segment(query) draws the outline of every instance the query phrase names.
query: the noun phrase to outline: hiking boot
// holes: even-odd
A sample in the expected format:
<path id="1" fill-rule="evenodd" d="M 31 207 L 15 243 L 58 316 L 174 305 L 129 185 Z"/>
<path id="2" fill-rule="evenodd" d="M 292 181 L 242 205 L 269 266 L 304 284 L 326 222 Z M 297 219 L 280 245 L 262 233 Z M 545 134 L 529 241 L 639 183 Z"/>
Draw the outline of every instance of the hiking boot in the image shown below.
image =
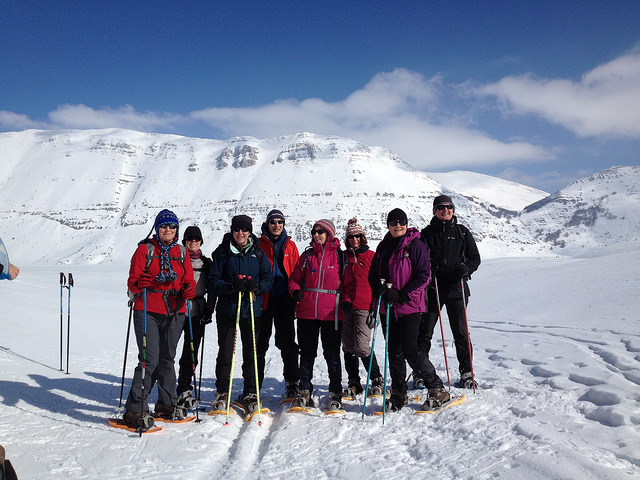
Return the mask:
<path id="1" fill-rule="evenodd" d="M 250 415 L 257 411 L 259 407 L 257 396 L 255 393 L 250 393 L 245 395 L 241 395 L 236 402 L 244 409 L 246 415 Z"/>
<path id="2" fill-rule="evenodd" d="M 181 393 L 178 398 L 177 404 L 179 407 L 183 407 L 189 410 L 194 410 L 198 407 L 198 403 L 196 399 L 192 395 L 192 390 L 188 390 Z"/>
<path id="3" fill-rule="evenodd" d="M 423 378 L 416 373 L 414 372 L 412 375 L 413 379 L 412 386 L 413 389 L 424 389 L 425 387 L 425 383 Z"/>
<path id="4" fill-rule="evenodd" d="M 363 387 L 360 385 L 351 385 L 344 390 L 342 396 L 345 397 L 355 399 L 357 395 L 361 394 L 363 391 Z"/>
<path id="5" fill-rule="evenodd" d="M 402 407 L 408 403 L 408 394 L 400 394 L 396 392 L 392 392 L 390 398 L 386 400 L 386 409 L 392 412 L 396 412 L 402 409 Z"/>
<path id="6" fill-rule="evenodd" d="M 154 413 L 156 417 L 173 421 L 184 420 L 187 416 L 188 412 L 185 407 L 170 405 L 162 405 L 156 404 Z"/>
<path id="7" fill-rule="evenodd" d="M 342 404 L 341 401 L 341 395 L 337 394 L 333 392 L 329 392 L 329 398 L 328 396 L 329 401 L 326 410 L 328 411 L 343 410 Z"/>
<path id="8" fill-rule="evenodd" d="M 371 396 L 383 396 L 385 392 L 384 384 L 384 380 L 383 377 L 379 377 L 372 380 L 372 384 L 368 394 Z"/>
<path id="9" fill-rule="evenodd" d="M 285 395 L 284 393 L 285 400 L 291 400 L 295 399 L 298 395 L 298 382 L 286 382 L 285 389 Z"/>
<path id="10" fill-rule="evenodd" d="M 313 400 L 311 396 L 311 391 L 307 390 L 301 390 L 298 394 L 296 402 L 297 406 L 305 408 L 313 408 L 314 404 Z"/>
<path id="11" fill-rule="evenodd" d="M 215 398 L 212 404 L 212 410 L 215 411 L 226 411 L 228 406 L 228 393 L 218 393 Z"/>
<path id="12" fill-rule="evenodd" d="M 459 388 L 472 389 L 477 388 L 477 383 L 474 378 L 473 374 L 470 372 L 466 372 L 461 374 L 458 384 Z"/>
<path id="13" fill-rule="evenodd" d="M 154 420 L 152 416 L 147 412 L 146 412 L 141 416 L 140 412 L 126 411 L 123 417 L 123 422 L 126 426 L 134 428 L 140 428 L 144 431 L 148 430 L 154 426 Z"/>
<path id="14" fill-rule="evenodd" d="M 450 401 L 450 394 L 442 387 L 435 388 L 430 388 L 428 391 L 428 396 L 422 407 L 425 410 L 437 409 Z"/>

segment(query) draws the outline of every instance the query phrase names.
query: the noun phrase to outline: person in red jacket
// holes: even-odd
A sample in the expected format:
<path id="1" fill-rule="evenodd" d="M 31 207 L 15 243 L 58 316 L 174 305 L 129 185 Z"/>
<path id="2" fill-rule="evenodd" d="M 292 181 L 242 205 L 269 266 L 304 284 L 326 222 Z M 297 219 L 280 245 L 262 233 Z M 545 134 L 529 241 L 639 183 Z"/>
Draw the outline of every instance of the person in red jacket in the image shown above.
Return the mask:
<path id="1" fill-rule="evenodd" d="M 299 350 L 296 340 L 294 303 L 288 290 L 288 284 L 289 278 L 299 258 L 299 253 L 296 245 L 286 232 L 284 215 L 280 210 L 274 209 L 269 212 L 265 222 L 262 226 L 262 234 L 259 245 L 270 262 L 274 280 L 273 286 L 268 294 L 263 295 L 263 308 L 261 326 L 257 343 L 257 353 L 259 381 L 261 386 L 264 378 L 265 359 L 269 346 L 273 328 L 275 328 L 275 345 L 280 350 L 283 363 L 283 375 L 285 382 L 285 399 L 294 399 L 298 393 L 299 371 Z"/>
<path id="2" fill-rule="evenodd" d="M 341 307 L 346 315 L 342 331 L 342 346 L 344 355 L 345 367 L 348 377 L 348 386 L 344 394 L 352 398 L 363 392 L 359 371 L 359 357 L 367 373 L 371 365 L 371 387 L 370 395 L 382 395 L 384 382 L 374 353 L 372 359 L 370 343 L 372 329 L 366 325 L 371 305 L 372 293 L 368 280 L 369 272 L 374 253 L 368 246 L 364 230 L 358 223 L 356 218 L 352 218 L 348 223 L 344 240 L 348 262 L 343 279 L 343 292 Z"/>
<path id="3" fill-rule="evenodd" d="M 297 404 L 301 407 L 313 407 L 314 403 L 311 396 L 313 389 L 312 379 L 314 362 L 317 355 L 318 339 L 320 335 L 322 343 L 323 354 L 326 361 L 329 375 L 329 395 L 328 410 L 341 409 L 342 379 L 342 370 L 340 356 L 341 334 L 344 312 L 339 308 L 341 283 L 340 272 L 340 256 L 344 254 L 340 249 L 340 242 L 335 236 L 335 228 L 331 220 L 323 219 L 316 221 L 311 231 L 312 239 L 310 245 L 300 257 L 289 280 L 289 291 L 294 301 L 298 302 L 296 313 L 298 320 L 298 342 L 300 349 L 300 380 Z"/>
<path id="4" fill-rule="evenodd" d="M 181 249 L 178 243 L 178 218 L 171 210 L 161 210 L 154 222 L 155 235 L 150 239 L 140 243 L 131 260 L 128 282 L 128 288 L 136 297 L 133 307 L 134 313 L 134 328 L 138 346 L 140 362 L 135 370 L 131 388 L 125 405 L 124 424 L 145 430 L 153 426 L 153 418 L 149 413 L 147 398 L 153 386 L 157 381 L 158 399 L 155 408 L 156 416 L 175 418 L 186 418 L 186 409 L 176 407 L 176 378 L 174 364 L 177 345 L 183 329 L 186 311 L 186 301 L 195 297 L 194 277 L 191 262 L 182 258 Z M 153 243 L 154 253 L 149 264 L 147 256 L 147 242 Z"/>

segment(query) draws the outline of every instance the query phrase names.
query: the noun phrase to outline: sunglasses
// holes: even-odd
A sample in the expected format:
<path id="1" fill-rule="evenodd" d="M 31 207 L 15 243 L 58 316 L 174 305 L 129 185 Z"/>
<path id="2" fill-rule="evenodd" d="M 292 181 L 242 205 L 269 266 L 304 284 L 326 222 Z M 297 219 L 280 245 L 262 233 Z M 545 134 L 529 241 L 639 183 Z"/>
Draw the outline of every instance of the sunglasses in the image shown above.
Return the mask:
<path id="1" fill-rule="evenodd" d="M 393 220 L 388 223 L 388 226 L 390 226 L 394 227 L 399 225 L 402 226 L 407 226 L 407 221 L 403 220 Z"/>
<path id="2" fill-rule="evenodd" d="M 185 241 L 191 242 L 193 241 L 198 242 L 202 242 L 202 238 L 198 237 L 189 237 L 185 239 L 187 240 Z"/>
<path id="3" fill-rule="evenodd" d="M 237 227 L 233 229 L 233 232 L 236 233 L 241 232 L 246 233 L 250 231 L 248 227 Z"/>
<path id="4" fill-rule="evenodd" d="M 163 223 L 159 225 L 159 228 L 168 228 L 173 230 L 178 228 L 178 225 L 174 223 Z"/>
<path id="5" fill-rule="evenodd" d="M 361 239 L 362 237 L 362 235 L 360 234 L 350 234 L 352 235 L 347 235 L 347 239 L 349 240 L 354 239 Z"/>
<path id="6" fill-rule="evenodd" d="M 436 207 L 436 211 L 437 210 L 441 211 L 446 209 L 453 210 L 454 208 L 454 206 L 450 204 L 441 204 Z"/>
<path id="7" fill-rule="evenodd" d="M 284 224 L 284 220 L 271 220 L 269 223 L 272 225 L 282 225 Z"/>
<path id="8" fill-rule="evenodd" d="M 315 229 L 317 230 L 312 230 L 311 233 L 313 235 L 322 235 L 328 233 L 325 230 L 321 229 Z"/>

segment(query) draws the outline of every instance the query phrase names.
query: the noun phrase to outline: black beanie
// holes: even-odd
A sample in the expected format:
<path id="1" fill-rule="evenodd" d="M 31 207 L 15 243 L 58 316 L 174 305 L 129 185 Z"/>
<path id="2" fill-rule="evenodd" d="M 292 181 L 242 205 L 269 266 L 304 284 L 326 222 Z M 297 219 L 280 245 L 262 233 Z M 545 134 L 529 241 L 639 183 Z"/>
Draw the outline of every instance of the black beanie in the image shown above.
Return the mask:
<path id="1" fill-rule="evenodd" d="M 237 228 L 247 228 L 250 233 L 252 233 L 252 220 L 250 216 L 244 215 L 237 215 L 232 218 L 231 227 L 231 231 Z"/>
<path id="2" fill-rule="evenodd" d="M 437 206 L 443 204 L 450 204 L 454 206 L 454 213 L 455 211 L 455 206 L 452 200 L 449 196 L 445 195 L 440 195 L 436 197 L 435 198 L 433 202 L 433 213 L 435 216 L 436 208 Z"/>
<path id="3" fill-rule="evenodd" d="M 275 209 L 270 211 L 267 215 L 266 223 L 267 222 L 268 224 L 271 220 L 278 219 L 282 219 L 284 223 L 285 219 L 285 217 L 284 216 L 280 210 Z"/>
<path id="4" fill-rule="evenodd" d="M 203 239 L 200 228 L 196 226 L 190 226 L 188 227 L 187 227 L 184 233 L 182 242 L 186 247 L 186 239 L 192 237 L 196 237 L 200 239 L 201 243 L 202 246 L 204 244 Z"/>
<path id="5" fill-rule="evenodd" d="M 399 208 L 395 208 L 388 213 L 387 220 L 387 227 L 391 221 L 401 221 L 408 222 L 408 220 L 407 216 L 405 212 Z"/>

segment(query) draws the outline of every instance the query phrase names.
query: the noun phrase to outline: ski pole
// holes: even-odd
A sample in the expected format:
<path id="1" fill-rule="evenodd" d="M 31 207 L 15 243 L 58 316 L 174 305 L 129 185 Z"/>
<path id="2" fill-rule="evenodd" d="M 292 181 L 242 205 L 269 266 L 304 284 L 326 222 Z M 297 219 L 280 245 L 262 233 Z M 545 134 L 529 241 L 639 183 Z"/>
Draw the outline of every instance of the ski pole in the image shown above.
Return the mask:
<path id="1" fill-rule="evenodd" d="M 438 311 L 439 320 L 441 332 L 443 347 L 444 357 L 446 369 L 449 391 L 451 391 L 451 385 L 449 373 L 448 362 L 446 350 L 446 344 L 444 334 L 443 323 L 442 319 L 441 306 L 439 296 L 438 284 L 437 280 L 437 276 L 434 275 L 435 286 Z"/>
<path id="2" fill-rule="evenodd" d="M 69 374 L 69 365 L 70 331 L 70 305 L 71 289 L 74 285 L 73 275 L 70 272 L 68 275 L 68 299 L 67 308 L 68 312 L 67 335 L 67 349 L 66 353 L 67 367 L 66 374 Z"/>
<path id="3" fill-rule="evenodd" d="M 390 313 L 391 303 L 387 302 L 386 305 L 386 325 L 385 332 L 386 330 L 385 347 L 385 358 L 384 377 L 383 416 L 382 424 L 384 425 L 385 421 L 386 411 L 386 392 L 387 378 L 388 356 L 389 333 L 390 321 Z M 392 287 L 391 282 L 386 284 L 387 289 Z"/>
<path id="4" fill-rule="evenodd" d="M 366 384 L 364 392 L 364 401 L 363 406 L 362 415 L 361 419 L 364 419 L 367 401 L 368 395 L 368 387 L 370 382 L 370 378 L 373 360 L 374 355 L 375 339 L 379 314 L 380 304 L 381 306 L 382 293 L 378 298 L 377 306 L 375 314 L 374 326 L 373 331 L 371 351 Z M 380 283 L 383 284 L 385 283 L 385 279 L 380 279 Z M 385 392 L 385 401 L 386 399 L 386 390 Z"/>
<path id="5" fill-rule="evenodd" d="M 60 272 L 60 366 L 59 371 L 63 371 L 63 289 L 66 282 L 66 278 L 63 272 Z"/>
<path id="6" fill-rule="evenodd" d="M 234 336 L 234 340 L 232 358 L 229 379 L 229 387 L 228 391 L 227 404 L 225 424 L 226 426 L 230 425 L 228 420 L 230 413 L 231 396 L 232 388 L 234 366 L 235 360 L 237 341 L 237 336 L 239 328 L 240 315 L 241 311 L 242 293 L 240 290 L 238 293 L 238 306 L 235 325 Z M 241 275 L 238 275 L 238 278 L 245 278 Z"/>
<path id="7" fill-rule="evenodd" d="M 130 335 L 131 323 L 133 311 L 133 301 L 128 302 L 130 307 L 127 330 L 124 355 L 122 375 L 121 388 L 119 404 L 117 411 L 120 412 L 122 407 L 122 403 L 124 384 L 125 378 L 126 366 L 128 351 L 128 347 Z"/>
<path id="8" fill-rule="evenodd" d="M 146 339 L 147 329 L 147 290 L 145 287 L 143 291 L 144 299 L 143 331 L 142 352 L 142 359 L 141 382 L 141 402 L 139 423 L 139 435 L 141 438 L 143 431 L 144 424 L 143 421 L 144 410 L 145 392 L 145 387 L 146 355 L 146 345 L 147 337 Z"/>
<path id="9" fill-rule="evenodd" d="M 206 326 L 203 325 L 202 336 L 200 344 L 200 362 L 199 377 L 197 395 L 197 399 L 198 403 L 200 402 L 201 394 L 202 377 L 204 352 L 204 342 L 205 338 Z"/>
<path id="10" fill-rule="evenodd" d="M 190 333 L 190 346 L 192 362 L 192 370 L 194 382 L 194 388 L 197 383 L 196 372 L 196 363 L 194 349 L 193 329 L 192 326 L 191 315 L 190 300 L 187 299 L 186 301 L 188 321 Z M 196 406 L 196 423 L 200 422 L 198 410 L 199 411 L 198 406 Z M 188 286 L 188 284 L 185 285 Z"/>
<path id="11" fill-rule="evenodd" d="M 473 392 L 476 393 L 476 386 L 474 373 L 473 366 L 472 351 L 471 347 L 469 327 L 468 322 L 466 302 L 467 300 L 465 296 L 464 280 L 465 279 L 461 278 L 461 284 L 463 299 L 463 306 L 464 310 L 465 322 L 467 334 L 467 340 L 468 348 L 472 379 Z"/>
<path id="12" fill-rule="evenodd" d="M 258 425 L 261 426 L 262 425 L 261 416 L 261 406 L 260 397 L 259 378 L 258 374 L 257 353 L 256 343 L 255 324 L 254 312 L 253 303 L 253 292 L 249 292 L 250 313 L 251 319 L 252 336 L 253 346 L 254 367 L 256 387 L 256 394 L 258 406 Z M 250 275 L 246 279 L 251 279 Z"/>

